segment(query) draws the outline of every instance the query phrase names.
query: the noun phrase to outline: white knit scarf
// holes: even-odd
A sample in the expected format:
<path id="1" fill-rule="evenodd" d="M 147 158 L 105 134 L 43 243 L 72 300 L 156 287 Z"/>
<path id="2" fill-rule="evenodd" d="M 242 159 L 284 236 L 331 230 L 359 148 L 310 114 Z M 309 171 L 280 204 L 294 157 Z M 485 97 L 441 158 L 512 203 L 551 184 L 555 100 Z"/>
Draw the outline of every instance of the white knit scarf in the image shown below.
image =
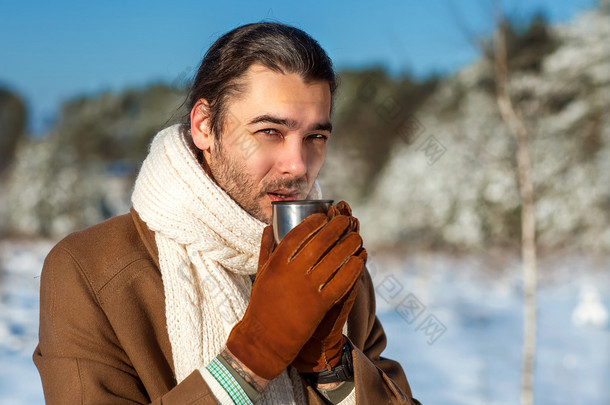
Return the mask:
<path id="1" fill-rule="evenodd" d="M 132 200 L 135 209 L 155 235 L 165 295 L 167 328 L 172 349 L 175 373 L 178 384 L 194 370 L 206 365 L 223 350 L 227 338 L 234 324 L 243 317 L 248 303 L 252 285 L 249 275 L 256 274 L 262 231 L 265 224 L 250 215 L 236 204 L 234 200 L 207 175 L 186 141 L 180 125 L 174 125 L 158 133 L 152 142 L 149 154 L 144 162 L 136 182 Z M 285 370 L 267 386 L 260 399 L 261 404 L 301 404 L 306 402 L 300 379 L 295 369 L 289 366 L 290 374 Z M 317 182 L 309 198 L 320 198 Z"/>

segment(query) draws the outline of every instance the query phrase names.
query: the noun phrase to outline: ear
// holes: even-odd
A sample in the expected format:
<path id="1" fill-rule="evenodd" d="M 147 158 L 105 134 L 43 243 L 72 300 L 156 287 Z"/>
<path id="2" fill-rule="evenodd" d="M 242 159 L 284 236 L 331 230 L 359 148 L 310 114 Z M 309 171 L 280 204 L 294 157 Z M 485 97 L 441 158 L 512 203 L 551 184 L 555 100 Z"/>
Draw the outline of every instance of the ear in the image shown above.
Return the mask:
<path id="1" fill-rule="evenodd" d="M 213 139 L 210 126 L 210 121 L 209 104 L 204 98 L 198 100 L 192 109 L 190 114 L 191 126 L 191 134 L 195 145 L 203 151 L 209 151 L 212 145 Z"/>

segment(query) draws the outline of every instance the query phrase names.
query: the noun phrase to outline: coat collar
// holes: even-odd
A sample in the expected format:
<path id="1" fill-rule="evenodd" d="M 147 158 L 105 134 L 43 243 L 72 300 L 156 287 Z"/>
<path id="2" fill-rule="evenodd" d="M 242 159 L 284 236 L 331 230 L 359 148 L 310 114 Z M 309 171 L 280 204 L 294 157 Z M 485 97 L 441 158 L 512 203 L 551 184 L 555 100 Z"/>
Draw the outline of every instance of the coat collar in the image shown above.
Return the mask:
<path id="1" fill-rule="evenodd" d="M 129 210 L 133 221 L 142 241 L 144 244 L 149 254 L 153 260 L 158 269 L 160 268 L 159 261 L 159 255 L 154 232 L 150 230 L 144 221 L 140 217 L 136 210 L 133 207 Z"/>

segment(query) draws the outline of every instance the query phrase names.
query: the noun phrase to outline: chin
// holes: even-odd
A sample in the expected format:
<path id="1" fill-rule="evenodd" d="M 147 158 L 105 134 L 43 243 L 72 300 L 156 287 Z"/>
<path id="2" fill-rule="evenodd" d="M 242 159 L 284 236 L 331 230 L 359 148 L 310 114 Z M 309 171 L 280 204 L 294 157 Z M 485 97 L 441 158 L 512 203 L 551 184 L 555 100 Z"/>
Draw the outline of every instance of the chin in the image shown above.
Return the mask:
<path id="1" fill-rule="evenodd" d="M 272 223 L 272 213 L 271 209 L 267 215 L 267 213 L 263 214 L 264 216 L 264 218 L 259 218 L 259 220 L 260 220 L 266 224 L 269 225 L 273 224 Z"/>
<path id="2" fill-rule="evenodd" d="M 257 213 L 253 216 L 260 221 L 266 223 L 264 224 L 271 225 L 272 223 L 272 206 L 271 202 L 263 202 L 263 203 L 259 205 L 259 209 Z"/>

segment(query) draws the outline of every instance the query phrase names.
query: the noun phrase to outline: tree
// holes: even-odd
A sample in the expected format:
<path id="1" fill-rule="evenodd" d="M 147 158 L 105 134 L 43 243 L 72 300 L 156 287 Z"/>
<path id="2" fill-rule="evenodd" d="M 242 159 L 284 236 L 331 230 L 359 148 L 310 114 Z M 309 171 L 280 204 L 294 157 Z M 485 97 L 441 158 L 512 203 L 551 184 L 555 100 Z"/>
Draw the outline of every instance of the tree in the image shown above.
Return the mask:
<path id="1" fill-rule="evenodd" d="M 537 310 L 536 298 L 537 282 L 537 268 L 536 261 L 537 255 L 535 239 L 536 231 L 534 212 L 534 194 L 532 179 L 528 132 L 520 111 L 511 98 L 509 90 L 509 76 L 507 52 L 507 25 L 502 17 L 498 17 L 496 30 L 494 36 L 494 71 L 497 91 L 496 100 L 502 118 L 515 138 L 517 143 L 516 157 L 518 169 L 519 188 L 521 199 L 521 250 L 524 286 L 523 290 L 524 298 L 524 320 L 521 405 L 533 405 L 534 362 L 536 350 Z"/>
<path id="2" fill-rule="evenodd" d="M 540 71 L 543 58 L 554 51 L 557 45 L 548 31 L 544 18 L 539 14 L 533 18 L 526 30 L 519 30 L 503 15 L 501 1 L 494 0 L 495 24 L 493 38 L 491 43 L 475 39 L 460 19 L 457 23 L 468 38 L 491 63 L 493 67 L 491 72 L 494 85 L 495 99 L 502 120 L 515 140 L 516 146 L 515 155 L 509 158 L 516 160 L 516 175 L 520 198 L 520 241 L 523 281 L 524 316 L 523 321 L 523 341 L 521 375 L 521 405 L 533 405 L 534 369 L 537 339 L 537 261 L 535 204 L 530 153 L 530 131 L 519 102 L 512 97 L 510 77 L 512 71 L 522 70 Z M 533 114 L 527 114 L 529 119 Z"/>
<path id="3" fill-rule="evenodd" d="M 25 135 L 26 121 L 26 109 L 22 100 L 15 94 L 5 89 L 0 88 L 0 175 L 9 166 L 13 159 L 15 151 L 20 139 Z"/>

